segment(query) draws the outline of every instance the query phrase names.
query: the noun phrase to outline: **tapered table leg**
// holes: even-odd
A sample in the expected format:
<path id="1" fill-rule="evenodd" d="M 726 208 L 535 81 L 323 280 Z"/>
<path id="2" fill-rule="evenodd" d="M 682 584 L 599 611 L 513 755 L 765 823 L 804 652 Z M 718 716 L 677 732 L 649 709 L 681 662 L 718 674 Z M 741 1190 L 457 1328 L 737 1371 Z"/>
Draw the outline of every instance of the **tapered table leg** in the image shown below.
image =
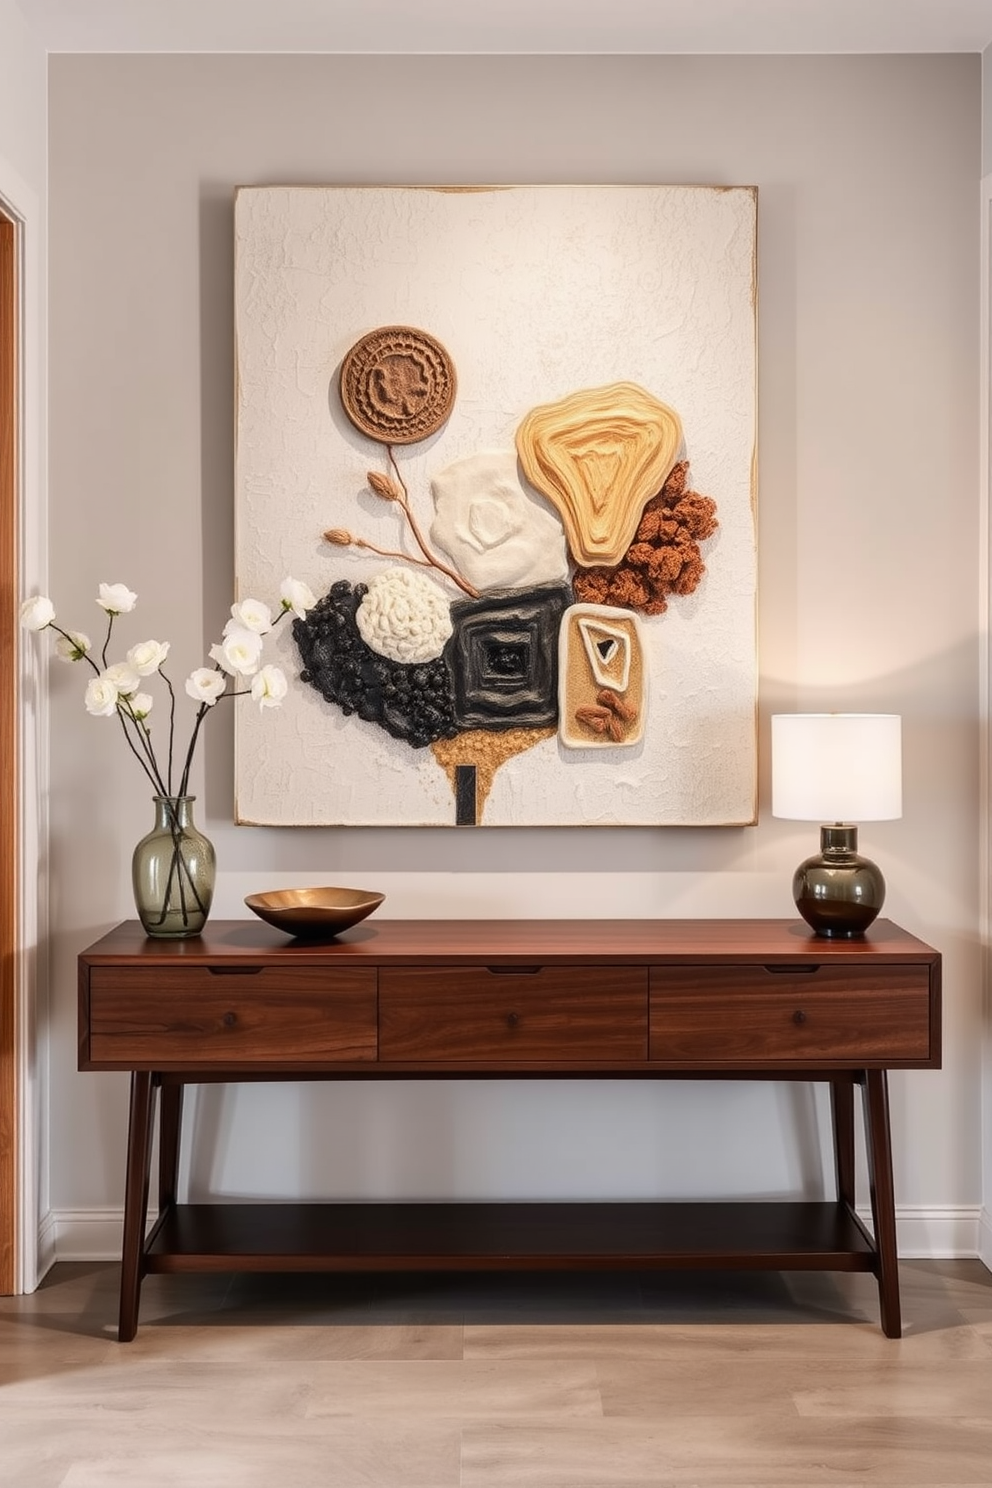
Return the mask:
<path id="1" fill-rule="evenodd" d="M 159 1211 L 163 1211 L 176 1203 L 179 1167 L 179 1158 L 184 1085 L 163 1082 L 160 1087 L 159 1132 Z"/>
<path id="2" fill-rule="evenodd" d="M 845 1204 L 853 1210 L 855 1206 L 854 1110 L 854 1075 L 842 1075 L 830 1080 L 830 1087 L 837 1194 L 838 1201 Z"/>
<path id="3" fill-rule="evenodd" d="M 144 1271 L 144 1239 L 147 1215 L 154 1105 L 156 1085 L 153 1075 L 146 1071 L 132 1072 L 126 1174 L 119 1326 L 119 1342 L 131 1341 L 136 1334 L 141 1283 Z"/>
<path id="4" fill-rule="evenodd" d="M 901 1319 L 888 1095 L 886 1070 L 868 1069 L 865 1073 L 863 1091 L 866 1140 L 875 1241 L 878 1254 L 878 1277 L 882 1329 L 887 1337 L 901 1337 Z"/>

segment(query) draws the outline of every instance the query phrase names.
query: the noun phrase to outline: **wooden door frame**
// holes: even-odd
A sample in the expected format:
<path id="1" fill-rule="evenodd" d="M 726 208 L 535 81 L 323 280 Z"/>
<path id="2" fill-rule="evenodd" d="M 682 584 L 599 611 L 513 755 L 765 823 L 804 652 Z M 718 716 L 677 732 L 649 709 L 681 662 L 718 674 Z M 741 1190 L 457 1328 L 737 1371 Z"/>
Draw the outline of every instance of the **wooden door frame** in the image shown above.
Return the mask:
<path id="1" fill-rule="evenodd" d="M 992 817 L 992 615 L 992 172 L 981 181 L 980 380 L 980 474 L 981 497 L 980 572 L 981 577 L 980 682 L 981 777 L 979 823 L 980 845 L 980 932 L 982 951 L 984 1019 L 981 1076 L 982 1187 L 983 1201 L 979 1229 L 979 1255 L 986 1266 L 992 1269 Z"/>
<path id="2" fill-rule="evenodd" d="M 44 226 L 40 198 L 0 155 L 0 220 L 4 222 L 5 305 L 0 398 L 4 398 L 6 433 L 0 486 L 0 849 L 0 1020 L 0 1148 L 0 1292 L 32 1292 L 55 1255 L 47 1209 L 48 1177 L 44 1135 L 47 1123 L 47 852 L 48 818 L 47 673 L 40 650 L 18 627 L 20 593 L 47 590 L 47 518 L 44 446 Z"/>
<path id="3" fill-rule="evenodd" d="M 20 1043 L 19 994 L 19 881 L 20 877 L 18 703 L 19 664 L 17 626 L 20 459 L 20 263 L 18 225 L 0 207 L 0 1295 L 15 1292 L 20 1270 L 18 1239 L 20 1207 L 20 1085 L 17 1054 Z"/>

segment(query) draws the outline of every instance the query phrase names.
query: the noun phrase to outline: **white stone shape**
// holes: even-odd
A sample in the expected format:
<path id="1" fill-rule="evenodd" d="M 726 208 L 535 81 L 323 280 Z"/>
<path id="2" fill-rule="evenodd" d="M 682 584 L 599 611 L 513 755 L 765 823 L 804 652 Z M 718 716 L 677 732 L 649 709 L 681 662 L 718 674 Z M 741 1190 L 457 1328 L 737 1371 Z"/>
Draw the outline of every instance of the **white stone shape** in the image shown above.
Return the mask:
<path id="1" fill-rule="evenodd" d="M 448 598 L 436 583 L 415 570 L 394 567 L 383 571 L 369 581 L 367 594 L 362 598 L 356 613 L 356 624 L 362 639 L 371 650 L 389 659 L 406 664 L 421 663 L 439 658 L 453 629 Z"/>
<path id="2" fill-rule="evenodd" d="M 614 689 L 621 693 L 627 690 L 629 682 L 631 659 L 630 637 L 627 631 L 619 627 L 586 617 L 577 619 L 577 623 L 594 678 L 600 686 Z"/>
<path id="3" fill-rule="evenodd" d="M 569 571 L 564 531 L 561 521 L 536 493 L 532 494 L 522 486 L 514 450 L 483 451 L 451 463 L 431 479 L 436 514 L 429 533 L 433 544 L 447 554 L 462 577 L 481 593 L 504 589 L 521 589 L 567 582 Z"/>

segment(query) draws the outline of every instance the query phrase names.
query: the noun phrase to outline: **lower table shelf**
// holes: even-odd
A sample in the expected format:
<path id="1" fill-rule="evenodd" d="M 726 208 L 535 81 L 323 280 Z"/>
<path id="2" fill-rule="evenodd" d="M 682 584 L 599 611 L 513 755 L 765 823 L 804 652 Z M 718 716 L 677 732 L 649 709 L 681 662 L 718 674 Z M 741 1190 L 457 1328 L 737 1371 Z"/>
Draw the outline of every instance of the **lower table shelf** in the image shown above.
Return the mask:
<path id="1" fill-rule="evenodd" d="M 878 1272 L 878 1255 L 871 1236 L 846 1204 L 839 1202 L 749 1202 L 236 1204 L 174 1205 L 163 1213 L 147 1239 L 143 1269 L 147 1272 L 220 1271 L 394 1271 L 685 1268 L 817 1269 Z"/>

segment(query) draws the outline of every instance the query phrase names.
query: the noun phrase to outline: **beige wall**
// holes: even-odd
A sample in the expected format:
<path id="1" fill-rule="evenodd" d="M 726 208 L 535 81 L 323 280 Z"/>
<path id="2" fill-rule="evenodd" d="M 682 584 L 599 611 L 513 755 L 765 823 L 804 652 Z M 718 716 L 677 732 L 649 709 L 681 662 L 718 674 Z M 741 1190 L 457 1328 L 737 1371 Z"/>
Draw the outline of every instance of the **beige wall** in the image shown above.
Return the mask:
<path id="1" fill-rule="evenodd" d="M 990 96 L 992 92 L 992 45 L 982 53 L 982 85 L 983 107 L 982 148 L 982 175 L 988 175 L 992 170 L 992 100 Z"/>
<path id="2" fill-rule="evenodd" d="M 46 82 L 47 60 L 43 46 L 29 29 L 14 0 L 0 0 L 0 158 L 27 183 L 36 194 L 41 194 L 46 172 Z"/>
<path id="3" fill-rule="evenodd" d="M 946 958 L 945 1070 L 894 1077 L 898 1199 L 945 1225 L 980 1205 L 978 866 L 978 236 L 976 200 L 981 148 L 980 57 L 825 58 L 57 57 L 51 59 L 51 234 L 52 593 L 66 622 L 96 631 L 95 583 L 125 579 L 141 596 L 140 634 L 171 638 L 182 675 L 220 630 L 232 593 L 232 192 L 239 182 L 735 182 L 759 186 L 761 823 L 735 830 L 305 831 L 233 827 L 230 718 L 211 718 L 199 806 L 221 860 L 220 913 L 240 913 L 242 894 L 280 882 L 353 882 L 386 889 L 393 914 L 789 914 L 791 870 L 815 845 L 817 829 L 770 819 L 767 798 L 768 713 L 805 707 L 897 711 L 905 716 L 905 818 L 862 829 L 863 844 L 889 877 L 888 914 L 942 949 Z M 256 1090 L 200 1103 L 194 1186 L 224 1192 L 600 1193 L 816 1191 L 820 1134 L 804 1093 L 756 1087 L 547 1087 Z M 128 855 L 151 815 L 145 787 L 108 725 L 83 715 L 79 676 L 60 666 L 53 677 L 52 884 L 55 952 L 53 1205 L 68 1215 L 120 1203 L 124 1104 L 121 1079 L 75 1075 L 74 954 L 98 933 L 129 912 Z"/>

